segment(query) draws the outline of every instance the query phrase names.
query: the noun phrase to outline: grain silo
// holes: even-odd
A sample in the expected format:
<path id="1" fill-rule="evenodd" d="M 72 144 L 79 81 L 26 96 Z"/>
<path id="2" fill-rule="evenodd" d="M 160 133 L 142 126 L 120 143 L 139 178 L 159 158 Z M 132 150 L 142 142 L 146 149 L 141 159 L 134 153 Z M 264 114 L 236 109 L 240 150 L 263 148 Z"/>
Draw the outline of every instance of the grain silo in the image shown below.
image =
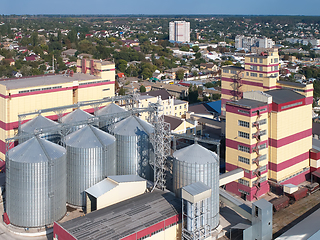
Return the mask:
<path id="1" fill-rule="evenodd" d="M 84 122 L 88 121 L 91 117 L 93 120 L 94 116 L 78 108 L 79 109 L 77 109 L 73 111 L 68 114 L 64 115 L 60 120 L 62 124 L 69 124 L 73 126 L 68 127 L 64 132 L 65 136 L 67 134 L 69 134 L 77 130 L 86 126 L 88 124 L 84 123 Z"/>
<path id="2" fill-rule="evenodd" d="M 27 134 L 32 134 L 44 130 L 44 133 L 42 133 L 38 134 L 39 137 L 44 138 L 52 142 L 57 143 L 59 142 L 60 138 L 60 136 L 58 128 L 59 123 L 53 121 L 41 115 L 38 115 L 38 116 L 27 122 L 21 125 L 19 129 L 19 133 L 22 137 L 23 138 L 19 139 L 19 143 L 21 143 L 31 138 L 33 137 L 31 136 L 27 136 L 25 137 L 22 135 Z"/>
<path id="3" fill-rule="evenodd" d="M 115 175 L 116 164 L 115 151 L 115 137 L 97 128 L 90 125 L 89 125 L 76 131 L 66 136 L 65 141 L 67 153 L 67 203 L 77 206 L 85 206 L 85 195 L 84 191 L 105 178 L 109 175 Z"/>
<path id="4" fill-rule="evenodd" d="M 208 223 L 207 223 L 210 227 L 212 229 L 216 228 L 219 224 L 219 159 L 217 154 L 205 148 L 198 144 L 193 144 L 193 145 L 186 147 L 174 152 L 173 167 L 173 191 L 179 198 L 181 193 L 181 188 L 186 186 L 197 182 L 201 182 L 205 184 L 211 188 L 211 198 L 208 199 L 209 212 Z"/>
<path id="5" fill-rule="evenodd" d="M 66 150 L 61 146 L 41 138 L 34 137 L 8 151 L 6 161 L 6 211 L 12 224 L 21 227 L 39 227 L 51 224 L 55 221 L 59 220 L 66 214 Z"/>
<path id="6" fill-rule="evenodd" d="M 116 115 L 118 114 L 120 115 L 121 113 L 126 112 L 126 110 L 117 105 L 113 103 L 110 104 L 98 110 L 95 114 L 96 116 L 100 117 L 99 128 L 105 131 L 109 130 L 107 128 L 109 124 L 109 122 L 106 118 L 111 115 L 114 116 L 113 119 L 114 122 L 116 122 L 122 119 L 123 117 Z"/>
<path id="7" fill-rule="evenodd" d="M 114 136 L 116 137 L 117 161 L 117 175 L 138 175 L 148 180 L 153 180 L 153 171 L 149 163 L 152 159 L 153 155 L 152 149 L 149 137 L 150 134 L 154 132 L 153 126 L 145 121 L 138 118 L 134 116 L 130 116 L 114 125 Z"/>

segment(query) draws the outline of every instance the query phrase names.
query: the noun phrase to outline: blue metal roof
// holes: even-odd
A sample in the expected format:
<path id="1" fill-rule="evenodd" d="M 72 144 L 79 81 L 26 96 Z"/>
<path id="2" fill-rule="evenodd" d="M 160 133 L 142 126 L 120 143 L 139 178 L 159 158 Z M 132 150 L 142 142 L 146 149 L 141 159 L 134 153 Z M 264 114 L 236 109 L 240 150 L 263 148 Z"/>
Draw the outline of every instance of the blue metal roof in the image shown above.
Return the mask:
<path id="1" fill-rule="evenodd" d="M 221 114 L 221 100 L 217 100 L 219 101 L 215 101 L 206 103 L 204 103 L 218 113 Z"/>

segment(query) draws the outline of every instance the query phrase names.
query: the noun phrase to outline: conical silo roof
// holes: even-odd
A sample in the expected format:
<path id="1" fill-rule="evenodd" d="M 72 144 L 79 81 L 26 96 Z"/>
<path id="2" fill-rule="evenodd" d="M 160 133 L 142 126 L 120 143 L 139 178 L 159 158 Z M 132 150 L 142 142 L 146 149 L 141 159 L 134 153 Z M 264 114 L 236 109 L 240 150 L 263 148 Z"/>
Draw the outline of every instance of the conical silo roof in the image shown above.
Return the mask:
<path id="1" fill-rule="evenodd" d="M 107 146 L 115 142 L 115 137 L 95 127 L 89 125 L 76 131 L 66 136 L 65 141 L 66 145 L 78 148 L 91 148 Z"/>
<path id="2" fill-rule="evenodd" d="M 191 163 L 195 163 L 202 164 L 214 161 L 218 161 L 218 159 L 217 154 L 209 150 L 198 144 L 194 144 L 187 147 L 181 149 L 173 153 L 173 155 L 177 160 Z"/>
<path id="3" fill-rule="evenodd" d="M 62 117 L 61 120 L 62 123 L 71 123 L 85 121 L 89 119 L 90 118 L 94 117 L 94 116 L 78 108 L 72 112 Z"/>
<path id="4" fill-rule="evenodd" d="M 120 135 L 127 135 L 131 136 L 140 135 L 139 133 L 145 132 L 146 134 L 150 134 L 154 132 L 154 127 L 150 124 L 149 123 L 134 116 L 131 116 L 119 122 L 114 125 L 114 133 Z"/>
<path id="5" fill-rule="evenodd" d="M 113 114 L 122 112 L 126 112 L 127 111 L 114 103 L 112 103 L 100 109 L 96 112 L 96 116 L 106 115 L 109 114 Z"/>
<path id="6" fill-rule="evenodd" d="M 28 133 L 33 133 L 35 129 L 40 129 L 49 127 L 53 127 L 58 125 L 58 123 L 51 120 L 41 115 L 38 115 L 38 116 L 27 122 L 21 125 L 21 131 Z"/>
<path id="7" fill-rule="evenodd" d="M 46 162 L 46 161 L 59 158 L 66 153 L 66 149 L 61 146 L 51 142 L 42 138 L 33 137 L 32 138 L 8 151 L 8 156 L 11 161 L 21 162 L 25 163 L 29 163 Z"/>

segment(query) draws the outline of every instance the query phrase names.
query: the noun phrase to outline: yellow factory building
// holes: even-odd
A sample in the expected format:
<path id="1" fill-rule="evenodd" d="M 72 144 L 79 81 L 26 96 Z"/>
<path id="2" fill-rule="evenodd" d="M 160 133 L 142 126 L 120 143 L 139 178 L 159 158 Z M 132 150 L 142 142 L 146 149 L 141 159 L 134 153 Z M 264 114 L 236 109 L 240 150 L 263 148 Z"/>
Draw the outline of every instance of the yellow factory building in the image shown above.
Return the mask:
<path id="1" fill-rule="evenodd" d="M 6 147 L 5 139 L 9 137 L 13 137 L 17 132 L 19 124 L 19 120 L 18 115 L 43 109 L 57 107 L 71 104 L 114 96 L 115 72 L 115 67 L 114 63 L 107 61 L 81 59 L 77 63 L 77 73 L 69 71 L 64 74 L 57 74 L 37 76 L 28 77 L 16 79 L 4 79 L 0 80 L 0 102 L 1 106 L 0 119 L 1 124 L 0 135 L 0 159 L 5 160 Z M 47 117 L 53 120 L 57 120 L 58 116 L 50 114 L 43 114 Z M 93 109 L 83 109 L 89 112 L 93 112 Z M 23 119 L 22 123 L 31 119 Z"/>
<path id="2" fill-rule="evenodd" d="M 250 55 L 245 58 L 245 68 L 231 67 L 223 67 L 221 83 L 222 89 L 222 112 L 226 119 L 226 171 L 230 171 L 240 167 L 245 170 L 245 176 L 237 181 L 227 184 L 226 189 L 251 201 L 268 192 L 271 184 L 282 185 L 290 183 L 297 185 L 306 180 L 310 173 L 310 161 L 309 152 L 312 147 L 312 114 L 313 88 L 312 84 L 305 85 L 297 83 L 279 81 L 278 61 L 279 57 L 276 49 L 270 49 L 269 51 L 254 55 Z"/>

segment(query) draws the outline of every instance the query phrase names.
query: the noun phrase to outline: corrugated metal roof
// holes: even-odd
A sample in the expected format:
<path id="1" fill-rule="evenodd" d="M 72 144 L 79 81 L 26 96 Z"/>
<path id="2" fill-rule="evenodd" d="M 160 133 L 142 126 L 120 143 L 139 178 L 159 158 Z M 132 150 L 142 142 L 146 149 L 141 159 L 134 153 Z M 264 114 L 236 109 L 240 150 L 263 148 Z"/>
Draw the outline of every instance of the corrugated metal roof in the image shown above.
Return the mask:
<path id="1" fill-rule="evenodd" d="M 40 162 L 44 162 L 48 161 L 47 155 L 52 159 L 60 158 L 60 157 L 66 153 L 66 149 L 61 146 L 41 138 L 38 138 L 34 137 L 32 138 L 8 151 L 8 155 L 10 159 L 17 162 L 34 163 Z"/>
<path id="2" fill-rule="evenodd" d="M 99 116 L 108 114 L 112 114 L 116 113 L 125 112 L 126 110 L 117 105 L 113 103 L 110 104 L 100 109 L 96 112 L 96 116 Z"/>
<path id="3" fill-rule="evenodd" d="M 195 196 L 203 192 L 210 190 L 211 188 L 209 187 L 205 184 L 201 182 L 197 182 L 186 186 L 181 189 L 183 189 L 190 194 L 190 195 Z"/>
<path id="4" fill-rule="evenodd" d="M 115 137 L 97 128 L 90 125 L 87 126 L 76 131 L 66 136 L 65 140 L 66 144 L 66 145 L 79 148 L 91 148 L 107 146 L 114 143 L 116 139 L 115 138 Z"/>
<path id="5" fill-rule="evenodd" d="M 164 192 L 156 189 L 152 192 L 146 193 L 93 212 L 86 215 L 60 224 L 63 228 L 78 240 L 85 240 L 89 239 L 93 240 L 108 239 L 120 239 L 140 231 L 171 217 L 181 213 L 181 201 L 178 199 L 170 192 Z"/>
<path id="6" fill-rule="evenodd" d="M 38 116 L 27 122 L 21 125 L 21 130 L 24 132 L 29 133 L 33 133 L 35 129 L 41 129 L 43 128 L 57 126 L 58 124 L 58 123 L 51 120 L 41 115 L 38 115 Z"/>
<path id="7" fill-rule="evenodd" d="M 114 133 L 120 135 L 128 135 L 133 136 L 146 134 L 150 134 L 154 132 L 154 129 L 152 125 L 145 121 L 138 118 L 134 116 L 131 116 L 119 122 L 114 125 Z"/>
<path id="8" fill-rule="evenodd" d="M 62 123 L 72 123 L 82 121 L 88 120 L 90 118 L 94 117 L 94 116 L 78 108 L 79 109 L 77 109 L 62 117 L 61 120 Z"/>
<path id="9" fill-rule="evenodd" d="M 214 161 L 218 161 L 218 159 L 217 154 L 209 150 L 198 144 L 194 144 L 187 147 L 181 149 L 173 153 L 173 156 L 178 160 L 187 162 L 192 163 L 206 163 Z"/>
<path id="10" fill-rule="evenodd" d="M 141 181 L 145 181 L 147 180 L 137 175 L 117 175 L 113 176 L 109 176 L 107 177 L 118 183 L 129 182 L 136 182 Z"/>
<path id="11" fill-rule="evenodd" d="M 118 184 L 114 182 L 107 179 L 104 179 L 91 187 L 85 190 L 85 192 L 86 192 L 93 196 L 97 198 L 101 196 L 117 186 Z"/>

